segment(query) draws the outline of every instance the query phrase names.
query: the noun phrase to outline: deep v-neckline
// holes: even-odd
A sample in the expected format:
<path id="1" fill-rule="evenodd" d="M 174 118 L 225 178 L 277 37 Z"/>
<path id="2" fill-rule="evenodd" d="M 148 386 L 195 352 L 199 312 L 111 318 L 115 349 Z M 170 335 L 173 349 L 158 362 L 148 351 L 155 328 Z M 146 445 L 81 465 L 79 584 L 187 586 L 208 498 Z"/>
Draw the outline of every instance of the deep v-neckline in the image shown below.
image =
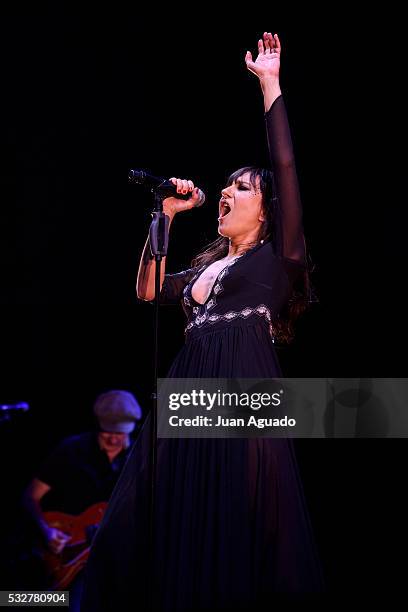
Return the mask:
<path id="1" fill-rule="evenodd" d="M 215 278 L 208 293 L 206 300 L 203 302 L 198 302 L 193 296 L 193 289 L 196 283 L 202 275 L 210 266 L 204 266 L 197 274 L 192 280 L 190 287 L 190 293 L 191 297 L 195 304 L 199 306 L 203 306 L 207 304 L 211 297 L 214 290 L 214 288 L 218 281 L 220 276 L 225 270 L 233 265 L 238 259 L 242 257 L 242 255 L 232 259 L 231 263 L 227 263 L 219 272 Z M 217 262 L 213 262 L 209 265 L 212 265 Z"/>
<path id="2" fill-rule="evenodd" d="M 256 245 L 242 254 L 234 258 L 230 263 L 223 267 L 215 278 L 207 297 L 205 301 L 201 303 L 195 300 L 192 293 L 194 286 L 198 280 L 205 271 L 209 266 L 204 265 L 200 268 L 196 274 L 191 280 L 189 286 L 189 293 L 192 300 L 196 306 L 201 307 L 206 305 L 210 301 L 215 287 L 219 281 L 221 274 L 235 264 L 240 260 L 257 249 L 265 243 L 261 243 Z"/>

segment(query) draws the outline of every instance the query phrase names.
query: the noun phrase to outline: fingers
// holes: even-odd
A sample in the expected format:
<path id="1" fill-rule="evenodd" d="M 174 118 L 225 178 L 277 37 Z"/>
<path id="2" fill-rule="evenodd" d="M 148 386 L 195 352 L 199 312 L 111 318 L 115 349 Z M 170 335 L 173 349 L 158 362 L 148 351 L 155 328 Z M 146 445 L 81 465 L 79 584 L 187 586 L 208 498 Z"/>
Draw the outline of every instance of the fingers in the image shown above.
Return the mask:
<path id="1" fill-rule="evenodd" d="M 51 551 L 55 554 L 59 554 L 63 549 L 69 540 L 71 540 L 71 536 L 62 532 L 58 531 L 53 534 L 51 539 L 50 539 L 48 544 Z"/>
<path id="2" fill-rule="evenodd" d="M 189 191 L 193 190 L 189 188 L 189 181 L 185 179 L 178 179 L 177 182 L 177 191 L 178 193 L 182 193 L 184 195 L 188 193 L 188 191 Z"/>
<path id="3" fill-rule="evenodd" d="M 279 38 L 277 34 L 272 35 L 272 32 L 264 32 L 262 38 L 258 40 L 258 54 L 267 54 L 276 53 L 280 54 L 281 50 L 281 44 Z M 246 64 L 252 60 L 252 55 L 248 51 L 245 57 Z"/>
<path id="4" fill-rule="evenodd" d="M 194 184 L 193 181 L 185 179 L 181 179 L 173 177 L 169 179 L 173 184 L 177 186 L 177 193 L 187 194 L 188 192 L 192 192 L 194 188 Z"/>
<path id="5" fill-rule="evenodd" d="M 57 545 L 64 544 L 70 540 L 71 538 L 71 536 L 62 532 L 59 532 L 55 537 L 55 539 L 53 540 Z"/>
<path id="6" fill-rule="evenodd" d="M 254 72 L 255 67 L 255 63 L 253 61 L 252 53 L 249 51 L 247 51 L 245 57 L 245 61 L 247 68 L 250 72 Z"/>
<path id="7" fill-rule="evenodd" d="M 265 53 L 271 53 L 273 49 L 274 44 L 272 36 L 270 33 L 264 32 L 263 37 L 263 41 L 265 49 Z"/>
<path id="8" fill-rule="evenodd" d="M 199 188 L 195 187 L 192 192 L 192 195 L 190 199 L 193 204 L 193 206 L 197 206 L 196 205 L 200 200 L 201 199 L 200 192 Z"/>
<path id="9" fill-rule="evenodd" d="M 265 49 L 265 53 L 277 53 L 279 54 L 281 50 L 281 46 L 279 38 L 277 34 L 272 35 L 272 32 L 264 32 L 263 37 L 263 42 Z"/>

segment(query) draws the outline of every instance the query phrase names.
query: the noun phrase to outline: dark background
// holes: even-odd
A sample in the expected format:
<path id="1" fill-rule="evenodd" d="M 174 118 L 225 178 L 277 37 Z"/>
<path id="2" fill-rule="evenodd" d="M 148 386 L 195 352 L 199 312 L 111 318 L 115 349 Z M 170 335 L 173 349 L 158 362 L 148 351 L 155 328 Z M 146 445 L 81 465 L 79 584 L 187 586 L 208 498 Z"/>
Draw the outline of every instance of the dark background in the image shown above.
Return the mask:
<path id="1" fill-rule="evenodd" d="M 151 196 L 146 190 L 126 184 L 128 168 L 143 168 L 157 175 L 191 177 L 207 194 L 205 207 L 178 216 L 171 234 L 168 271 L 184 270 L 195 253 L 216 236 L 218 194 L 230 172 L 243 165 L 267 163 L 262 96 L 256 78 L 245 70 L 244 55 L 249 48 L 255 56 L 257 40 L 265 28 L 279 33 L 283 45 L 281 81 L 291 125 L 304 207 L 304 222 L 311 254 L 316 266 L 314 280 L 320 301 L 299 323 L 295 343 L 279 351 L 286 376 L 397 377 L 406 375 L 405 340 L 405 224 L 402 194 L 405 180 L 399 146 L 403 139 L 401 83 L 404 71 L 401 17 L 388 3 L 386 12 L 357 14 L 352 6 L 304 10 L 253 7 L 231 8 L 224 18 L 206 5 L 150 8 L 118 2 L 109 6 L 64 4 L 4 10 L 0 26 L 2 66 L 0 256 L 1 267 L 0 404 L 27 400 L 32 410 L 0 426 L 3 491 L 3 533 L 7 533 L 18 524 L 19 497 L 39 462 L 62 437 L 93 427 L 92 404 L 97 394 L 112 387 L 132 390 L 148 413 L 152 379 L 152 306 L 137 302 L 134 289 L 138 263 L 150 220 Z M 300 440 L 296 443 L 310 509 L 331 595 L 396 598 L 403 585 L 403 567 L 397 555 L 406 545 L 404 485 L 406 462 L 405 440 Z M 165 373 L 183 342 L 183 316 L 177 307 L 161 308 L 161 375 Z"/>

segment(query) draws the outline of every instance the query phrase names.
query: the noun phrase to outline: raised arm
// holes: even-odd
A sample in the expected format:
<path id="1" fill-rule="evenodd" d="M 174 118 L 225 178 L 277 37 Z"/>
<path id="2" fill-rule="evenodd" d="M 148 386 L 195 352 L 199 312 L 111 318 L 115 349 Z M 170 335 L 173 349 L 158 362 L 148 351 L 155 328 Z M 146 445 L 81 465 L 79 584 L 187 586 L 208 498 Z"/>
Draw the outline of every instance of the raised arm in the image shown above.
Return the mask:
<path id="1" fill-rule="evenodd" d="M 281 92 L 279 80 L 281 46 L 278 36 L 265 32 L 262 39 L 258 40 L 258 55 L 254 63 L 252 54 L 248 51 L 245 57 L 247 68 L 258 77 L 263 93 L 268 144 L 272 169 L 274 174 L 280 214 L 277 220 L 280 224 L 281 244 L 277 245 L 281 256 L 304 264 L 305 258 L 305 252 L 302 219 L 302 207 L 291 136 L 284 102 Z"/>

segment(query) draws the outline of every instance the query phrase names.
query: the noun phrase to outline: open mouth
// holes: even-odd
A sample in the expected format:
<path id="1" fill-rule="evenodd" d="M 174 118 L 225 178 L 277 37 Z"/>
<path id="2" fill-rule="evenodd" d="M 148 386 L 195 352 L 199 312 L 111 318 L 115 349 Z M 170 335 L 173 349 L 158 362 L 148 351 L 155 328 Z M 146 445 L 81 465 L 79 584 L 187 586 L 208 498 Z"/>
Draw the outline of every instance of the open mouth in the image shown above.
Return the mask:
<path id="1" fill-rule="evenodd" d="M 219 219 L 225 218 L 231 211 L 231 207 L 230 206 L 226 201 L 222 201 L 221 204 L 220 208 L 220 212 Z"/>

